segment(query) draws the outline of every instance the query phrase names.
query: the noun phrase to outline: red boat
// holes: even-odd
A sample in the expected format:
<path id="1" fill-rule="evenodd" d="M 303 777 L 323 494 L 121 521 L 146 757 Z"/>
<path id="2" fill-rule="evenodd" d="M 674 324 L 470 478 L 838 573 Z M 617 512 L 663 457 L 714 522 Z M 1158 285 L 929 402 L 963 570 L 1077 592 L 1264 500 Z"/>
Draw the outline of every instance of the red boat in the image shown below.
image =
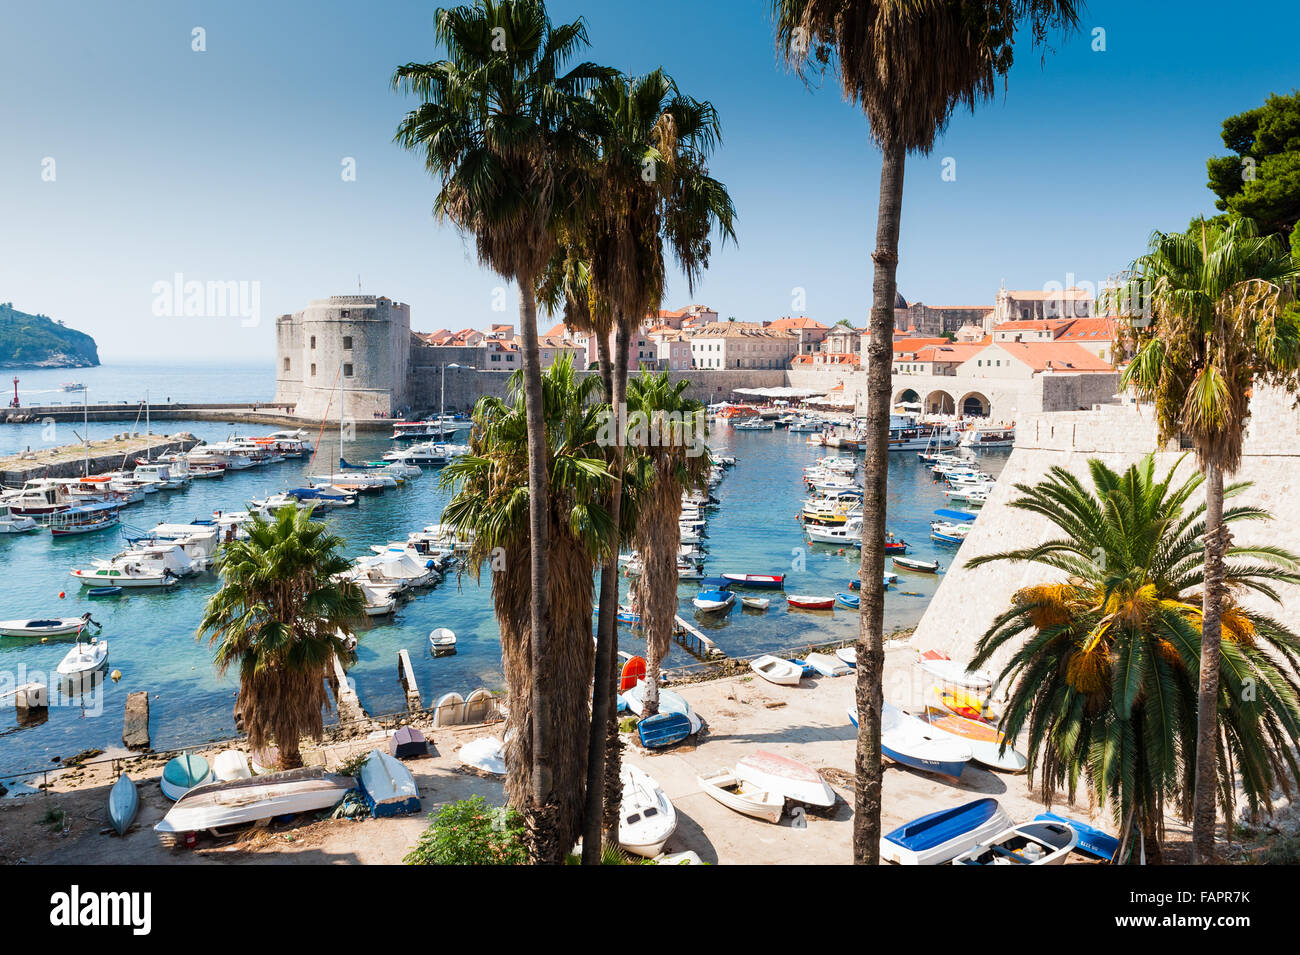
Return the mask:
<path id="1" fill-rule="evenodd" d="M 907 549 L 907 543 L 900 538 L 896 538 L 892 533 L 887 533 L 884 545 L 885 554 L 905 554 Z"/>
<path id="2" fill-rule="evenodd" d="M 834 608 L 835 597 L 823 597 L 792 595 L 787 595 L 787 603 L 791 608 L 809 610 L 829 610 Z"/>
<path id="3" fill-rule="evenodd" d="M 784 575 L 724 574 L 722 578 L 734 584 L 755 589 L 782 589 L 784 582 Z"/>

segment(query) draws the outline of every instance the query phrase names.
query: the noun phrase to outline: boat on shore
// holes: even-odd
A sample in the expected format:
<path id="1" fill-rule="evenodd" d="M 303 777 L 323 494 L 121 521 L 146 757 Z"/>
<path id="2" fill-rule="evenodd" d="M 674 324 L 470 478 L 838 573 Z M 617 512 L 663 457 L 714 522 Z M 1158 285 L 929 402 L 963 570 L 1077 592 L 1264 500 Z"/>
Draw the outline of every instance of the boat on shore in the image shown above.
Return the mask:
<path id="1" fill-rule="evenodd" d="M 882 752 L 892 760 L 910 768 L 954 779 L 960 778 L 964 765 L 972 759 L 970 747 L 963 741 L 944 733 L 933 730 L 925 721 L 910 715 L 886 701 L 882 713 L 881 738 Z M 858 725 L 856 707 L 849 707 L 849 717 L 854 726 Z"/>
<path id="2" fill-rule="evenodd" d="M 212 832 L 216 833 L 280 816 L 321 810 L 331 808 L 356 786 L 354 778 L 330 773 L 319 767 L 309 767 L 227 782 L 203 783 L 182 794 L 162 820 L 153 828 L 165 838 L 175 839 L 189 832 Z"/>
<path id="3" fill-rule="evenodd" d="M 806 662 L 816 670 L 820 675 L 828 677 L 836 677 L 848 675 L 852 669 L 849 665 L 835 656 L 818 652 L 814 652 L 807 655 Z"/>
<path id="4" fill-rule="evenodd" d="M 358 787 L 363 800 L 375 818 L 381 818 L 417 812 L 421 809 L 421 800 L 413 774 L 395 757 L 376 748 L 372 750 L 358 775 Z"/>
<path id="5" fill-rule="evenodd" d="M 1086 823 L 1050 812 L 1042 812 L 1035 817 L 1034 822 L 1053 822 L 1067 825 L 1076 832 L 1078 838 L 1077 849 L 1104 861 L 1111 862 L 1119 848 L 1119 839 Z"/>
<path id="6" fill-rule="evenodd" d="M 671 802 L 656 781 L 637 766 L 625 763 L 620 773 L 623 790 L 619 816 L 618 840 L 623 849 L 641 857 L 652 858 L 660 854 L 677 827 L 677 813 Z"/>
<path id="7" fill-rule="evenodd" d="M 794 759 L 766 751 L 758 751 L 738 760 L 735 766 L 736 777 L 761 789 L 804 804 L 823 808 L 833 806 L 837 798 L 833 790 L 817 772 Z"/>
<path id="8" fill-rule="evenodd" d="M 779 685 L 798 685 L 803 675 L 802 667 L 784 659 L 766 653 L 750 662 L 751 670 L 767 681 Z"/>
<path id="9" fill-rule="evenodd" d="M 779 823 L 784 811 L 785 797 L 754 783 L 740 779 L 733 769 L 722 769 L 709 773 L 697 775 L 697 781 L 702 791 L 721 804 L 737 812 L 772 823 Z"/>
<path id="10" fill-rule="evenodd" d="M 970 747 L 973 760 L 991 769 L 1011 773 L 1022 773 L 1027 767 L 1027 758 L 1013 748 L 997 729 L 986 723 L 959 716 L 943 708 L 931 705 L 926 708 L 926 720 L 933 728 L 960 739 Z"/>
<path id="11" fill-rule="evenodd" d="M 175 801 L 194 788 L 211 781 L 215 778 L 206 759 L 198 754 L 184 753 L 167 762 L 160 780 L 160 788 L 164 796 L 170 800 Z"/>
<path id="12" fill-rule="evenodd" d="M 881 859 L 903 865 L 938 865 L 946 863 L 987 839 L 994 837 L 1011 826 L 1012 821 L 995 798 L 983 798 L 955 807 L 929 813 L 902 825 L 880 838 Z"/>
<path id="13" fill-rule="evenodd" d="M 964 852 L 951 861 L 951 865 L 1063 865 L 1068 854 L 1078 845 L 1078 833 L 1067 824 L 1045 821 L 1028 823 L 1011 827 Z"/>
<path id="14" fill-rule="evenodd" d="M 110 790 L 108 800 L 108 816 L 110 824 L 119 836 L 124 836 L 137 815 L 140 803 L 137 784 L 123 771 Z"/>

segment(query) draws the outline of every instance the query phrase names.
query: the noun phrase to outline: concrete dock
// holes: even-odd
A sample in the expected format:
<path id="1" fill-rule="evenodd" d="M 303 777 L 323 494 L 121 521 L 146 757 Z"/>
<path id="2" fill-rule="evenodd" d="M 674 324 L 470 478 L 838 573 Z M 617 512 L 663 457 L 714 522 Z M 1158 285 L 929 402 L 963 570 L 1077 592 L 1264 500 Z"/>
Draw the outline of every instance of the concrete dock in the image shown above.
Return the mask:
<path id="1" fill-rule="evenodd" d="M 169 436 L 128 432 L 84 443 L 68 444 L 50 448 L 36 448 L 0 458 L 0 484 L 16 488 L 29 480 L 40 478 L 68 478 L 82 476 L 88 468 L 91 475 L 132 467 L 136 458 L 147 455 L 153 457 L 170 452 L 190 450 L 200 442 L 194 435 L 184 432 Z"/>

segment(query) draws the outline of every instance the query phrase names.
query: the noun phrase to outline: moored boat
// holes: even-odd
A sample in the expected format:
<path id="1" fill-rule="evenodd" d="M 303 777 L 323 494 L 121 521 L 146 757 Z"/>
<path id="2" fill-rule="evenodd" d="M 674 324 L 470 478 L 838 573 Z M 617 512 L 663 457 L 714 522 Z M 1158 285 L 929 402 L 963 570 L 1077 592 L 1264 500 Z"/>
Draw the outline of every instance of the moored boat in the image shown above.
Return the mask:
<path id="1" fill-rule="evenodd" d="M 54 618 L 0 621 L 0 636 L 19 637 L 44 637 L 77 634 L 84 628 L 98 629 L 100 625 L 93 620 L 89 612 L 80 617 L 72 618 Z"/>
<path id="2" fill-rule="evenodd" d="M 900 569 L 921 573 L 936 574 L 940 569 L 939 561 L 925 561 L 914 558 L 895 556 L 891 558 L 894 566 Z"/>
<path id="3" fill-rule="evenodd" d="M 724 574 L 720 576 L 732 584 L 754 589 L 781 589 L 784 585 L 784 575 L 736 574 Z"/>
<path id="4" fill-rule="evenodd" d="M 838 592 L 835 595 L 838 602 L 847 608 L 855 610 L 860 609 L 860 596 L 857 594 Z"/>
<path id="5" fill-rule="evenodd" d="M 761 610 L 767 610 L 770 605 L 770 598 L 749 596 L 742 596 L 741 599 L 742 606 L 748 609 Z"/>
<path id="6" fill-rule="evenodd" d="M 77 645 L 70 649 L 57 666 L 57 673 L 62 677 L 75 679 L 98 670 L 106 664 L 108 653 L 108 641 L 92 637 L 88 642 L 82 643 L 79 639 Z"/>
<path id="7" fill-rule="evenodd" d="M 432 654 L 437 657 L 456 653 L 457 639 L 455 633 L 447 628 L 438 628 L 430 632 L 428 637 Z"/>
<path id="8" fill-rule="evenodd" d="M 830 610 L 834 608 L 835 598 L 804 595 L 788 595 L 786 599 L 789 607 L 802 610 Z"/>
<path id="9" fill-rule="evenodd" d="M 692 600 L 693 605 L 699 610 L 706 613 L 716 613 L 730 608 L 735 603 L 735 595 L 726 590 L 701 590 Z"/>

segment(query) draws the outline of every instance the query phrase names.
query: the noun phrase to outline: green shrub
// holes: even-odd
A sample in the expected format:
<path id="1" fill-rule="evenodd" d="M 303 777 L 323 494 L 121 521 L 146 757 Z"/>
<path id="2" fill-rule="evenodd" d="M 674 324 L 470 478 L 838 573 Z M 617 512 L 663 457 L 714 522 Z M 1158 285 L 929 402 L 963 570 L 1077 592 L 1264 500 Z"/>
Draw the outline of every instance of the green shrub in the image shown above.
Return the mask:
<path id="1" fill-rule="evenodd" d="M 430 816 L 432 823 L 421 835 L 417 843 L 404 859 L 408 865 L 520 865 L 528 862 L 523 821 L 518 812 L 507 807 L 492 807 L 479 795 L 468 799 L 447 804 Z"/>

